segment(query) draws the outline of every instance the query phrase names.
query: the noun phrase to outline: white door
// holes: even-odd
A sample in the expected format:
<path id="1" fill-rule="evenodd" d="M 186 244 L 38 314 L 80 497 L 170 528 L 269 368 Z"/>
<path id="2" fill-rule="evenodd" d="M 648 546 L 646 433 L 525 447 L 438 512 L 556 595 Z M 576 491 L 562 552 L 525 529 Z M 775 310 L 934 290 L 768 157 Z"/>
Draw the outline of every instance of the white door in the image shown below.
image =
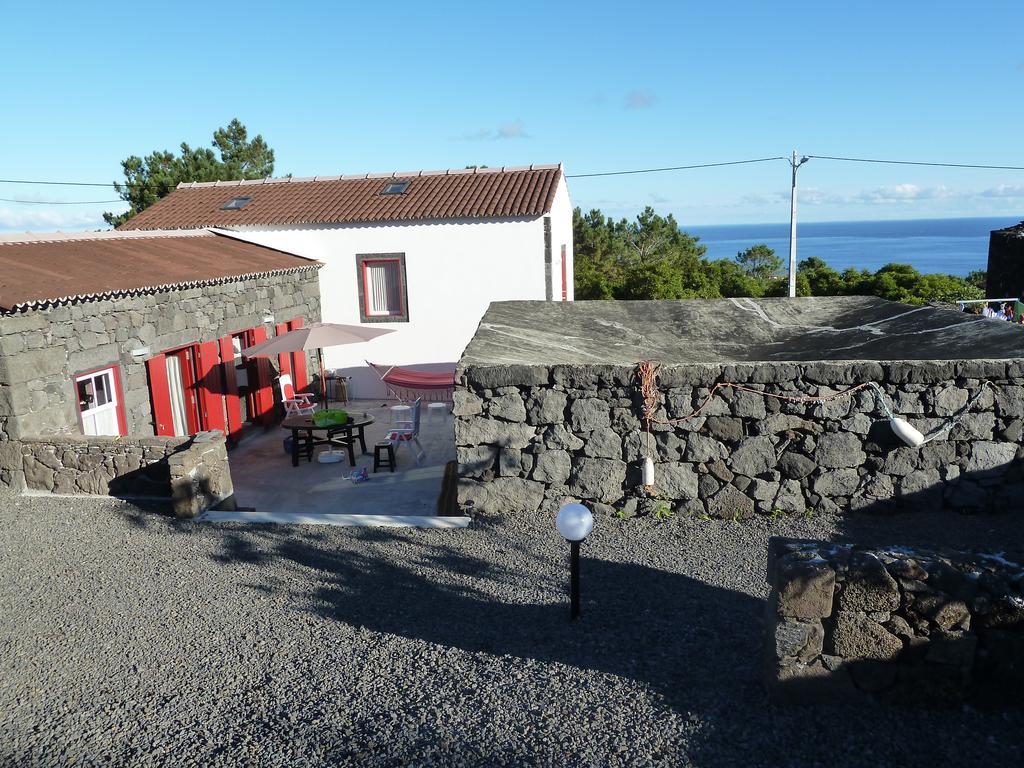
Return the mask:
<path id="1" fill-rule="evenodd" d="M 114 385 L 115 369 L 111 368 L 77 377 L 76 383 L 84 435 L 121 435 L 118 418 L 118 410 L 117 391 Z"/>

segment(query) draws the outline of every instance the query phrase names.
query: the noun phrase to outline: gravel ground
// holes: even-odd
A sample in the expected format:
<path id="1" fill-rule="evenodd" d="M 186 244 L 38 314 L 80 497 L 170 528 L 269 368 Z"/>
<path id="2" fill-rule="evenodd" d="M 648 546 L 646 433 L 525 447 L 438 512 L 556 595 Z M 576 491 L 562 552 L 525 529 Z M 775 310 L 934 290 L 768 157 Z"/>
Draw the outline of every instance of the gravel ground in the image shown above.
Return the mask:
<path id="1" fill-rule="evenodd" d="M 570 625 L 564 592 L 567 549 L 547 520 L 498 519 L 457 531 L 183 524 L 113 500 L 4 499 L 0 524 L 0 765 L 547 765 L 852 766 L 1021 765 L 1024 761 L 1024 712 L 935 711 L 901 708 L 774 708 L 760 687 L 765 550 L 768 536 L 853 537 L 867 543 L 937 544 L 956 531 L 956 543 L 1017 551 L 1024 543 L 1017 516 L 970 517 L 930 516 L 730 522 L 686 520 L 650 521 L 602 519 L 583 549 L 583 617 Z"/>

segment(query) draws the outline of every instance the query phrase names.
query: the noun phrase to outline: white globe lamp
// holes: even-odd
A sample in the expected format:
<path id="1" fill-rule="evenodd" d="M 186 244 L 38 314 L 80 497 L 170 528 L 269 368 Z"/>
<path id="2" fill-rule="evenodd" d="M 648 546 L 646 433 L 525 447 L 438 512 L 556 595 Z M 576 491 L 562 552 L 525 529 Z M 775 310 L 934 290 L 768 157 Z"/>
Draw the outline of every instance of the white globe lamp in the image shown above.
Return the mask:
<path id="1" fill-rule="evenodd" d="M 579 563 L 579 553 L 580 543 L 592 532 L 594 525 L 593 515 L 587 507 L 578 503 L 569 503 L 561 507 L 556 518 L 556 526 L 558 531 L 570 544 L 570 583 L 571 619 L 577 618 L 580 612 Z"/>

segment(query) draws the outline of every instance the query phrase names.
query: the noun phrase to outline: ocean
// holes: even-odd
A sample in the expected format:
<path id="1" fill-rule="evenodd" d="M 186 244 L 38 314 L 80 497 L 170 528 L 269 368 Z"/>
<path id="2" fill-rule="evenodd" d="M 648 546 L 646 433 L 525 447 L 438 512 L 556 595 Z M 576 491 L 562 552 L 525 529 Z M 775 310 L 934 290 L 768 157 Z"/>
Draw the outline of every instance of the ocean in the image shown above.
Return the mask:
<path id="1" fill-rule="evenodd" d="M 923 273 L 945 273 L 965 277 L 970 271 L 986 270 L 990 230 L 1016 225 L 1023 217 L 971 218 L 798 223 L 797 261 L 816 255 L 838 271 L 851 267 L 874 271 L 889 263 L 908 263 Z M 730 258 L 754 244 L 766 243 L 786 262 L 789 251 L 789 226 L 788 222 L 773 224 L 698 226 L 682 226 L 685 231 L 700 238 L 709 259 Z"/>

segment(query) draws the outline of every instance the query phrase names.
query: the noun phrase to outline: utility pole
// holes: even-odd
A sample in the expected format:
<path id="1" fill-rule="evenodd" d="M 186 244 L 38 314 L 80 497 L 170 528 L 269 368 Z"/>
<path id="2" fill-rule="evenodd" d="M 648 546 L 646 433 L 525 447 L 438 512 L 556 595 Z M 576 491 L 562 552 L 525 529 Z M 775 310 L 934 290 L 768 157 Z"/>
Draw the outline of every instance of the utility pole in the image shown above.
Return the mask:
<path id="1" fill-rule="evenodd" d="M 797 153 L 794 149 L 790 162 L 792 170 L 791 201 L 790 251 L 789 256 L 789 290 L 788 295 L 792 298 L 796 296 L 796 283 L 797 265 L 796 254 L 797 232 L 796 218 L 797 202 L 797 169 L 810 159 L 805 155 L 797 162 Z"/>

